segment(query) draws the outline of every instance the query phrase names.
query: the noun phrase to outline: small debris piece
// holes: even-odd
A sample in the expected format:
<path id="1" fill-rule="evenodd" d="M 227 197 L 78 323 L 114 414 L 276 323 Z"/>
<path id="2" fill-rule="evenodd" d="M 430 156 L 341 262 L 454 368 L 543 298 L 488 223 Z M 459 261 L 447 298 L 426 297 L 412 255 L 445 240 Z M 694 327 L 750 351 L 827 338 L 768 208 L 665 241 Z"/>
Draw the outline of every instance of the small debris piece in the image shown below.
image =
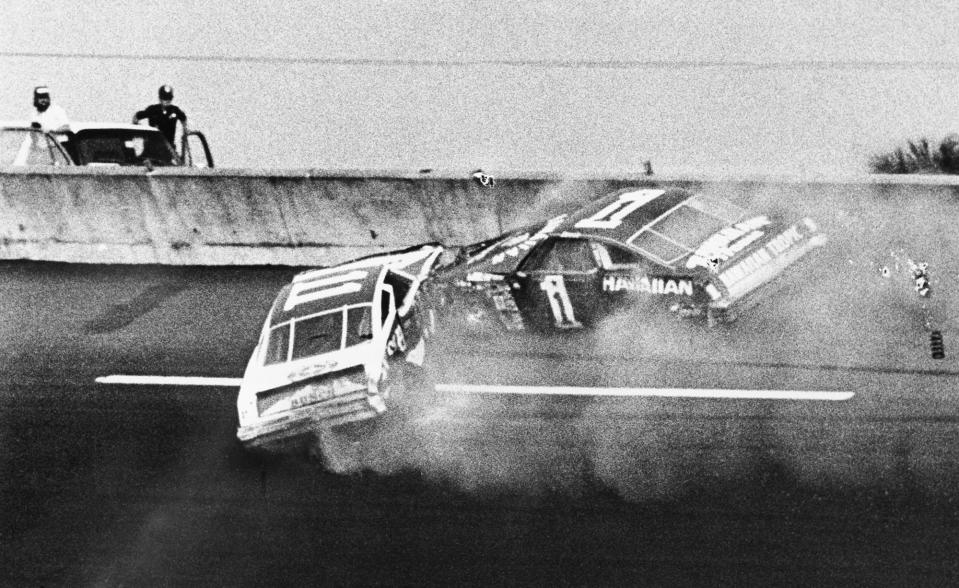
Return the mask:
<path id="1" fill-rule="evenodd" d="M 495 179 L 490 175 L 484 173 L 481 169 L 477 169 L 472 173 L 472 177 L 476 180 L 483 186 L 488 186 L 490 187 L 495 186 Z"/>
<path id="2" fill-rule="evenodd" d="M 943 337 L 941 331 L 931 331 L 930 340 L 931 358 L 939 360 L 944 359 L 945 355 Z"/>
<path id="3" fill-rule="evenodd" d="M 880 268 L 880 274 L 881 274 L 883 278 L 888 278 L 890 275 L 890 271 L 888 267 L 884 266 Z"/>
<path id="4" fill-rule="evenodd" d="M 907 259 L 914 282 L 915 289 L 920 296 L 927 297 L 930 293 L 930 285 L 928 273 L 928 263 L 916 263 L 909 259 Z"/>

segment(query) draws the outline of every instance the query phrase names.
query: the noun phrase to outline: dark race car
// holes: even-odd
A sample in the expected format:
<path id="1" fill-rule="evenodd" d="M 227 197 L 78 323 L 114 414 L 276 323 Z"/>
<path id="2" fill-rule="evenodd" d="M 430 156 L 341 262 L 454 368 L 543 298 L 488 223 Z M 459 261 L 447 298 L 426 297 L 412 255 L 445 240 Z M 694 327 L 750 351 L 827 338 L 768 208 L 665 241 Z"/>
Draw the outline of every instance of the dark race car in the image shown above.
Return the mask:
<path id="1" fill-rule="evenodd" d="M 673 188 L 630 188 L 608 195 L 580 209 L 463 249 L 455 262 L 437 270 L 429 282 L 428 295 L 434 298 L 443 318 L 459 326 L 511 331 L 545 331 L 579 329 L 591 326 L 616 312 L 661 310 L 687 317 L 703 317 L 711 324 L 733 320 L 738 312 L 762 295 L 794 262 L 827 240 L 809 217 L 789 223 L 766 215 L 752 215 L 722 199 Z"/>
<path id="2" fill-rule="evenodd" d="M 331 267 L 300 273 L 278 294 L 245 371 L 237 399 L 239 422 L 237 437 L 246 448 L 268 453 L 322 448 L 326 466 L 337 471 L 335 448 L 348 425 L 370 420 L 388 412 L 397 395 L 414 380 L 425 353 L 424 339 L 429 335 L 429 316 L 415 302 L 418 288 L 441 253 L 443 247 L 426 245 L 403 251 L 371 257 Z"/>

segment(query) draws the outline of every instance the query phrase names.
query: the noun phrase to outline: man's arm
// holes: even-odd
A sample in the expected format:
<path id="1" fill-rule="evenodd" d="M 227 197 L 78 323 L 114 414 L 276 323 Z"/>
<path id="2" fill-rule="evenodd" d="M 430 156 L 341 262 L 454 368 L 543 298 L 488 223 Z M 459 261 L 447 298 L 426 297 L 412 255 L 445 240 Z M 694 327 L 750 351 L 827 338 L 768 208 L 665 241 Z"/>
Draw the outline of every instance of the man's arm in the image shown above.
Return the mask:
<path id="1" fill-rule="evenodd" d="M 180 121 L 182 126 L 182 130 L 184 134 L 188 132 L 187 117 L 186 113 L 178 107 L 176 107 L 178 112 Z"/>
<path id="2" fill-rule="evenodd" d="M 144 109 L 136 112 L 133 117 L 132 122 L 134 124 L 138 124 L 141 120 L 149 118 L 149 114 L 150 106 Z"/>

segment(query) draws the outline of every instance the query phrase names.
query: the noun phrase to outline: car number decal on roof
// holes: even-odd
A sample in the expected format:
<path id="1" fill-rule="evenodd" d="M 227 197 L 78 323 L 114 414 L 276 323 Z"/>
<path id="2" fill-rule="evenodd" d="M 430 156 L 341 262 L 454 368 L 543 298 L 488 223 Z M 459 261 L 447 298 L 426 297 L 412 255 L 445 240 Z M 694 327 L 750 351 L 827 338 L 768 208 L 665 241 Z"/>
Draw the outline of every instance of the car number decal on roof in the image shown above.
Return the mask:
<path id="1" fill-rule="evenodd" d="M 592 216 L 574 223 L 576 228 L 614 229 L 619 226 L 628 215 L 649 202 L 664 194 L 665 190 L 656 190 L 644 189 L 621 194 L 619 199 L 605 207 Z"/>
<path id="2" fill-rule="evenodd" d="M 367 272 L 358 270 L 336 275 L 324 275 L 321 279 L 311 280 L 295 280 L 289 295 L 284 305 L 284 312 L 288 312 L 301 304 L 332 297 L 358 292 L 362 289 L 362 282 L 356 281 L 366 278 Z"/>

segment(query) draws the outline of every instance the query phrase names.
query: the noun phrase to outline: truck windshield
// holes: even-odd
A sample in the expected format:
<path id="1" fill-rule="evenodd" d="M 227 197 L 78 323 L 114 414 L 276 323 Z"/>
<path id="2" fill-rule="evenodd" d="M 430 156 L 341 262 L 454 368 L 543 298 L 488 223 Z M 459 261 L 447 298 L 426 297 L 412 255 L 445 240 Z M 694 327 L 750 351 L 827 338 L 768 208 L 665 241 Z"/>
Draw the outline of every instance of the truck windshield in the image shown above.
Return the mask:
<path id="1" fill-rule="evenodd" d="M 85 129 L 72 134 L 66 144 L 80 165 L 103 164 L 111 164 L 125 166 L 137 166 L 144 165 L 148 162 L 155 166 L 173 166 L 180 165 L 179 157 L 160 132 L 145 128 L 144 131 L 125 129 Z"/>

